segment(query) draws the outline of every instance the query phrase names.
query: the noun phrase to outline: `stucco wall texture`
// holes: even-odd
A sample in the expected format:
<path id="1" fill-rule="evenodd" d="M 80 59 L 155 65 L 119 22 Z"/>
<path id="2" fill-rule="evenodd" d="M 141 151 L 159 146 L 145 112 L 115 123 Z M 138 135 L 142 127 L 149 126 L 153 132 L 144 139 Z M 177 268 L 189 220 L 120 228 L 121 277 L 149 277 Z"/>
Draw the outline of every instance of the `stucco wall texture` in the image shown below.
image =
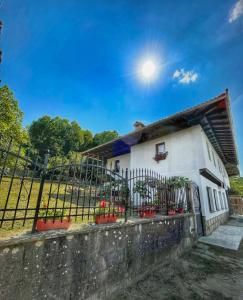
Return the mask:
<path id="1" fill-rule="evenodd" d="M 0 299 L 8 300 L 13 299 L 63 299 L 108 299 L 118 291 L 125 288 L 149 272 L 155 267 L 179 255 L 182 251 L 191 246 L 194 240 L 193 216 L 189 215 L 179 216 L 173 217 L 163 217 L 152 220 L 140 220 L 132 223 L 90 227 L 81 231 L 69 232 L 49 232 L 42 234 L 36 234 L 0 243 Z"/>

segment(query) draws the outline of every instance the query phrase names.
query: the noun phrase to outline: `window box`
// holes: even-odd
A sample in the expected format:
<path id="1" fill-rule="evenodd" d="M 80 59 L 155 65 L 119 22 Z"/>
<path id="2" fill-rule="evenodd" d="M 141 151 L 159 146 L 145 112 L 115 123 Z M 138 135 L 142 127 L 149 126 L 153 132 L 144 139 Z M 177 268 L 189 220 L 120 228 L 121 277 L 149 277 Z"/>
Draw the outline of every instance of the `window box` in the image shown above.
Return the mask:
<path id="1" fill-rule="evenodd" d="M 168 216 L 172 216 L 176 214 L 176 211 L 174 210 L 169 210 L 168 212 Z"/>
<path id="2" fill-rule="evenodd" d="M 166 152 L 164 153 L 156 154 L 154 158 L 155 161 L 158 162 L 162 160 L 165 160 L 168 154 L 168 152 Z"/>
<path id="3" fill-rule="evenodd" d="M 63 229 L 68 229 L 71 223 L 71 221 L 70 219 L 56 220 L 49 220 L 39 219 L 38 221 L 37 219 L 36 229 L 38 232 L 50 230 Z"/>
<path id="4" fill-rule="evenodd" d="M 143 207 L 138 210 L 140 218 L 153 218 L 156 214 L 156 207 L 152 205 L 144 205 Z"/>
<path id="5" fill-rule="evenodd" d="M 95 224 L 100 224 L 113 223 L 117 221 L 117 215 L 113 214 L 108 214 L 104 215 L 95 215 L 94 222 L 95 220 Z"/>

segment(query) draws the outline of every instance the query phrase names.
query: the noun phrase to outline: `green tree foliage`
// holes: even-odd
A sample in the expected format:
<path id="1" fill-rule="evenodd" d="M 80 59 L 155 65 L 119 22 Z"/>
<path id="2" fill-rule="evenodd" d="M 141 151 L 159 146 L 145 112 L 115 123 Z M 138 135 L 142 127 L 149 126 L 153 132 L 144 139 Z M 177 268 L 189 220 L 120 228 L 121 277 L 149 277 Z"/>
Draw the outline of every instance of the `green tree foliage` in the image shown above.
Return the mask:
<path id="1" fill-rule="evenodd" d="M 77 122 L 70 122 L 66 119 L 63 119 L 59 117 L 52 118 L 49 116 L 44 116 L 37 120 L 38 121 L 33 121 L 29 129 L 29 134 L 31 143 L 34 148 L 38 150 L 39 154 L 43 157 L 48 148 L 50 152 L 51 156 L 66 156 L 71 151 L 76 151 L 74 152 L 82 151 L 85 143 L 91 138 L 92 138 L 92 134 L 87 131 L 81 129 Z"/>
<path id="2" fill-rule="evenodd" d="M 112 140 L 119 137 L 118 133 L 116 132 L 118 131 L 103 131 L 103 132 L 95 134 L 93 140 L 93 146 L 97 146 L 103 144 Z"/>
<path id="3" fill-rule="evenodd" d="M 23 112 L 19 109 L 18 102 L 15 98 L 13 92 L 6 85 L 0 88 L 0 137 L 3 142 L 12 138 L 18 142 L 27 142 L 27 133 L 22 127 Z"/>
<path id="4" fill-rule="evenodd" d="M 84 130 L 83 133 L 83 143 L 80 148 L 80 151 L 84 151 L 88 149 L 93 147 L 93 136 L 91 132 L 92 131 L 86 130 Z"/>
<path id="5" fill-rule="evenodd" d="M 243 196 L 243 177 L 233 177 L 231 178 L 230 179 L 230 187 L 231 185 L 230 193 L 232 194 L 239 195 Z"/>

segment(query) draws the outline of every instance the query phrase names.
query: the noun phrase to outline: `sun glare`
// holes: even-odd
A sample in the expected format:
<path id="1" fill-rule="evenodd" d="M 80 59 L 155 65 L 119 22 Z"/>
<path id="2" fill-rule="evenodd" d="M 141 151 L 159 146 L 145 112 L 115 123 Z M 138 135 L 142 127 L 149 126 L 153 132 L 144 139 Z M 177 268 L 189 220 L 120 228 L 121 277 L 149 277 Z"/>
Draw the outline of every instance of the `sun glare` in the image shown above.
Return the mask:
<path id="1" fill-rule="evenodd" d="M 146 82 L 150 82 L 156 79 L 156 78 L 158 74 L 159 65 L 156 63 L 154 59 L 150 58 L 148 59 L 146 59 L 141 62 L 138 69 L 139 76 L 142 80 Z"/>
<path id="2" fill-rule="evenodd" d="M 144 62 L 142 66 L 142 71 L 141 69 L 142 75 L 143 77 L 148 79 L 153 77 L 155 73 L 156 69 L 155 63 L 151 60 L 148 60 Z"/>

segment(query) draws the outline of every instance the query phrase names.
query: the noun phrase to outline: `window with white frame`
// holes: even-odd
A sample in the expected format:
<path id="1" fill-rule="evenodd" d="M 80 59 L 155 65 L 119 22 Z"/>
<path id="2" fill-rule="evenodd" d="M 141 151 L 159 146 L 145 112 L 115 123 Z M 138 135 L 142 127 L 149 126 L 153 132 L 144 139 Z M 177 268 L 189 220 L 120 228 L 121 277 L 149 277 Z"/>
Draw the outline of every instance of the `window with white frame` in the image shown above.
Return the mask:
<path id="1" fill-rule="evenodd" d="M 224 201 L 224 205 L 225 209 L 228 209 L 228 205 L 227 200 L 225 193 L 226 192 L 222 192 L 222 194 Z"/>
<path id="2" fill-rule="evenodd" d="M 222 196 L 222 195 L 221 191 L 218 191 L 219 199 L 221 207 L 221 209 L 224 209 L 225 208 L 224 203 Z"/>
<path id="3" fill-rule="evenodd" d="M 216 168 L 216 162 L 214 152 L 212 149 L 212 153 L 214 165 Z"/>
<path id="4" fill-rule="evenodd" d="M 222 173 L 221 164 L 220 160 L 218 158 L 218 165 L 220 173 Z"/>
<path id="5" fill-rule="evenodd" d="M 166 152 L 165 149 L 165 143 L 164 142 L 162 143 L 156 144 L 156 155 L 163 154 Z"/>
<path id="6" fill-rule="evenodd" d="M 208 198 L 209 210 L 210 212 L 214 212 L 215 211 L 215 207 L 213 199 L 212 189 L 211 187 L 207 187 L 207 194 Z"/>
<path id="7" fill-rule="evenodd" d="M 209 159 L 211 162 L 211 155 L 209 145 L 207 141 L 206 140 L 207 150 Z"/>
<path id="8" fill-rule="evenodd" d="M 215 206 L 216 210 L 219 211 L 220 209 L 220 207 L 218 199 L 218 194 L 216 189 L 213 189 L 213 191 Z"/>

